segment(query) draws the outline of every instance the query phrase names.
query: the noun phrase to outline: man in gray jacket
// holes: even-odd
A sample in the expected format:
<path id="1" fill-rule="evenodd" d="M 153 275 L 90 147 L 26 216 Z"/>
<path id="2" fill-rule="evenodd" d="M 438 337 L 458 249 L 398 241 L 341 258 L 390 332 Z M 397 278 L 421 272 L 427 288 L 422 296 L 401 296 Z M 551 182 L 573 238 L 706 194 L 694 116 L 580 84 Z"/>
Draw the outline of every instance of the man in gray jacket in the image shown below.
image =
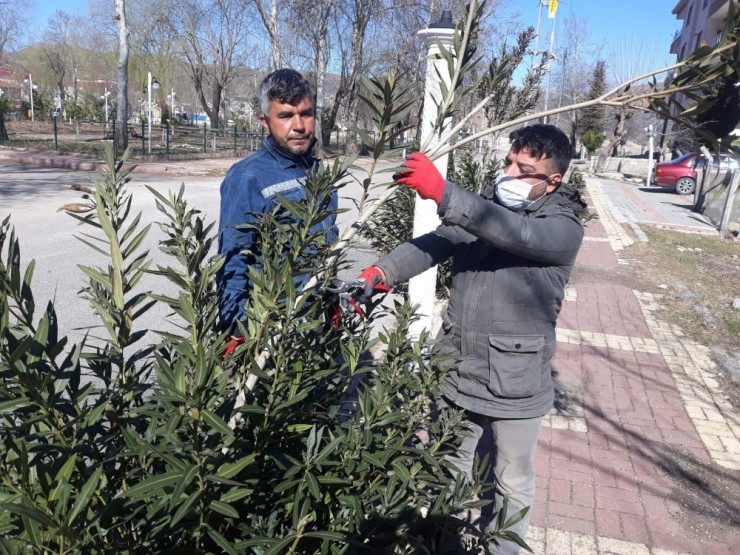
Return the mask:
<path id="1" fill-rule="evenodd" d="M 512 143 L 501 175 L 480 196 L 445 180 L 426 156 L 414 152 L 404 164 L 406 168 L 395 180 L 436 201 L 442 224 L 434 231 L 399 246 L 359 276 L 367 282 L 366 297 L 382 286 L 394 286 L 452 257 L 452 286 L 436 352 L 454 355 L 459 361 L 448 373 L 442 387 L 441 407 L 454 406 L 465 410 L 468 431 L 453 462 L 467 477 L 471 476 L 476 449 L 485 428 L 492 429 L 494 444 L 491 460 L 500 493 L 509 499 L 508 515 L 532 505 L 535 491 L 534 456 L 541 420 L 551 410 L 555 393 L 550 369 L 555 347 L 555 327 L 566 286 L 583 238 L 583 228 L 577 213 L 586 207 L 579 194 L 561 183 L 571 160 L 571 146 L 566 135 L 554 126 L 537 124 L 512 132 Z M 519 546 L 509 541 L 494 547 L 494 553 L 518 553 Z M 530 521 L 528 516 L 512 529 L 524 539 Z M 501 508 L 502 496 L 496 494 L 494 512 Z"/>

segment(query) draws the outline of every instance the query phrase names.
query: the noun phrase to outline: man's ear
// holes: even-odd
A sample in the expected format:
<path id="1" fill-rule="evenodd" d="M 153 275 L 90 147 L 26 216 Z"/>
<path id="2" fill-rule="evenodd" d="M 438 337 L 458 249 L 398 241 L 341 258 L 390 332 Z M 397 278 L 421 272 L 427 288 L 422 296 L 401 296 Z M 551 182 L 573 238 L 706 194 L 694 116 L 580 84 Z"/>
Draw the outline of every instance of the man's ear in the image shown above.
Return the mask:
<path id="1" fill-rule="evenodd" d="M 562 181 L 562 174 L 558 173 L 553 173 L 555 174 L 551 174 L 547 181 L 546 195 L 554 192 L 558 188 Z"/>
<path id="2" fill-rule="evenodd" d="M 267 117 L 263 114 L 259 115 L 259 120 L 264 129 L 269 132 L 268 121 Z"/>

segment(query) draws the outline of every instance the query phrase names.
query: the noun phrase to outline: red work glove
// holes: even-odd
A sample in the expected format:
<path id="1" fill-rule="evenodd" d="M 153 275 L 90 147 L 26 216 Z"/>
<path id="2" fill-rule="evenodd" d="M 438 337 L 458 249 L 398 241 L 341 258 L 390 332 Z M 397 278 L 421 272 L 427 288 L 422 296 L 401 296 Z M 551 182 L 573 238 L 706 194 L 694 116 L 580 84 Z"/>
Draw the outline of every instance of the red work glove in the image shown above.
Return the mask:
<path id="1" fill-rule="evenodd" d="M 390 291 L 390 287 L 385 284 L 385 277 L 381 269 L 375 266 L 372 266 L 363 270 L 357 278 L 365 281 L 365 287 L 362 294 L 358 300 L 360 302 L 366 303 L 375 292 L 386 292 Z"/>
<path id="2" fill-rule="evenodd" d="M 244 337 L 232 337 L 230 336 L 226 338 L 226 347 L 222 358 L 227 359 L 231 357 L 236 348 L 244 342 Z"/>
<path id="3" fill-rule="evenodd" d="M 405 170 L 394 176 L 395 181 L 405 185 L 417 192 L 422 199 L 432 199 L 439 205 L 442 201 L 442 197 L 445 186 L 445 180 L 429 158 L 419 152 L 415 152 L 410 155 L 403 165 L 409 169 Z"/>

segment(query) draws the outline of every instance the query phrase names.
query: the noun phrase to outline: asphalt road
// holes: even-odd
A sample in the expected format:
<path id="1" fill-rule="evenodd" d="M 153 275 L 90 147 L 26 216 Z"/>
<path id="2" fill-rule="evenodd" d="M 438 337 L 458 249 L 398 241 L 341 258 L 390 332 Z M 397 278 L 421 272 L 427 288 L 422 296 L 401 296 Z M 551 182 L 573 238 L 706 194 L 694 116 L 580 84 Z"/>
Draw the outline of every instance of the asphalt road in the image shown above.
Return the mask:
<path id="1" fill-rule="evenodd" d="M 37 262 L 32 285 L 37 306 L 41 310 L 49 300 L 54 299 L 61 333 L 77 343 L 88 332 L 92 337 L 103 332 L 102 328 L 94 327 L 98 321 L 92 309 L 77 296 L 86 279 L 77 265 L 101 266 L 108 262 L 75 237 L 82 232 L 91 232 L 92 228 L 80 225 L 75 219 L 57 209 L 64 204 L 81 201 L 81 193 L 70 189 L 73 184 L 88 185 L 98 176 L 93 172 L 34 168 L 20 165 L 0 164 L 0 220 L 9 215 L 21 243 L 21 255 L 24 268 L 32 258 Z M 164 221 L 164 217 L 156 208 L 153 195 L 146 188 L 147 184 L 166 195 L 168 191 L 177 191 L 185 183 L 187 204 L 202 211 L 206 222 L 218 222 L 220 177 L 184 177 L 176 179 L 134 174 L 128 188 L 132 196 L 132 214 L 142 212 L 142 224 Z M 347 211 L 338 217 L 340 232 L 356 220 L 357 212 L 352 199 L 358 196 L 361 189 L 356 180 L 348 183 L 340 192 L 340 208 Z M 176 327 L 165 306 L 156 306 L 138 322 L 138 329 L 175 331 Z M 377 256 L 360 242 L 350 252 L 351 266 L 341 273 L 342 277 L 352 277 L 375 260 Z M 174 264 L 157 247 L 162 234 L 155 224 L 141 248 L 149 250 L 155 265 Z M 138 289 L 173 294 L 176 290 L 161 276 L 146 276 Z M 358 179 L 362 179 L 366 174 L 359 170 L 352 173 Z M 155 336 L 145 338 L 155 342 Z"/>

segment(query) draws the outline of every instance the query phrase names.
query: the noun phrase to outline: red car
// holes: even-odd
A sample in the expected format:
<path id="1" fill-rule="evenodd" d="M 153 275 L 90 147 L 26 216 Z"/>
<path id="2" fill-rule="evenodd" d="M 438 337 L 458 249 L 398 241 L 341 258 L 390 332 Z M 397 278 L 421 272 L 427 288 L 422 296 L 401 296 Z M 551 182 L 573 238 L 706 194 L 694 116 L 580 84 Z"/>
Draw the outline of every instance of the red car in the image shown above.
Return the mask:
<path id="1" fill-rule="evenodd" d="M 657 163 L 650 183 L 660 187 L 673 188 L 676 193 L 686 195 L 691 194 L 695 191 L 698 174 L 697 170 L 704 171 L 707 166 L 707 158 L 701 154 L 696 152 L 691 152 L 669 162 Z M 712 172 L 715 174 L 737 166 L 737 162 L 731 155 L 721 154 L 718 161 L 717 156 L 713 156 Z"/>

